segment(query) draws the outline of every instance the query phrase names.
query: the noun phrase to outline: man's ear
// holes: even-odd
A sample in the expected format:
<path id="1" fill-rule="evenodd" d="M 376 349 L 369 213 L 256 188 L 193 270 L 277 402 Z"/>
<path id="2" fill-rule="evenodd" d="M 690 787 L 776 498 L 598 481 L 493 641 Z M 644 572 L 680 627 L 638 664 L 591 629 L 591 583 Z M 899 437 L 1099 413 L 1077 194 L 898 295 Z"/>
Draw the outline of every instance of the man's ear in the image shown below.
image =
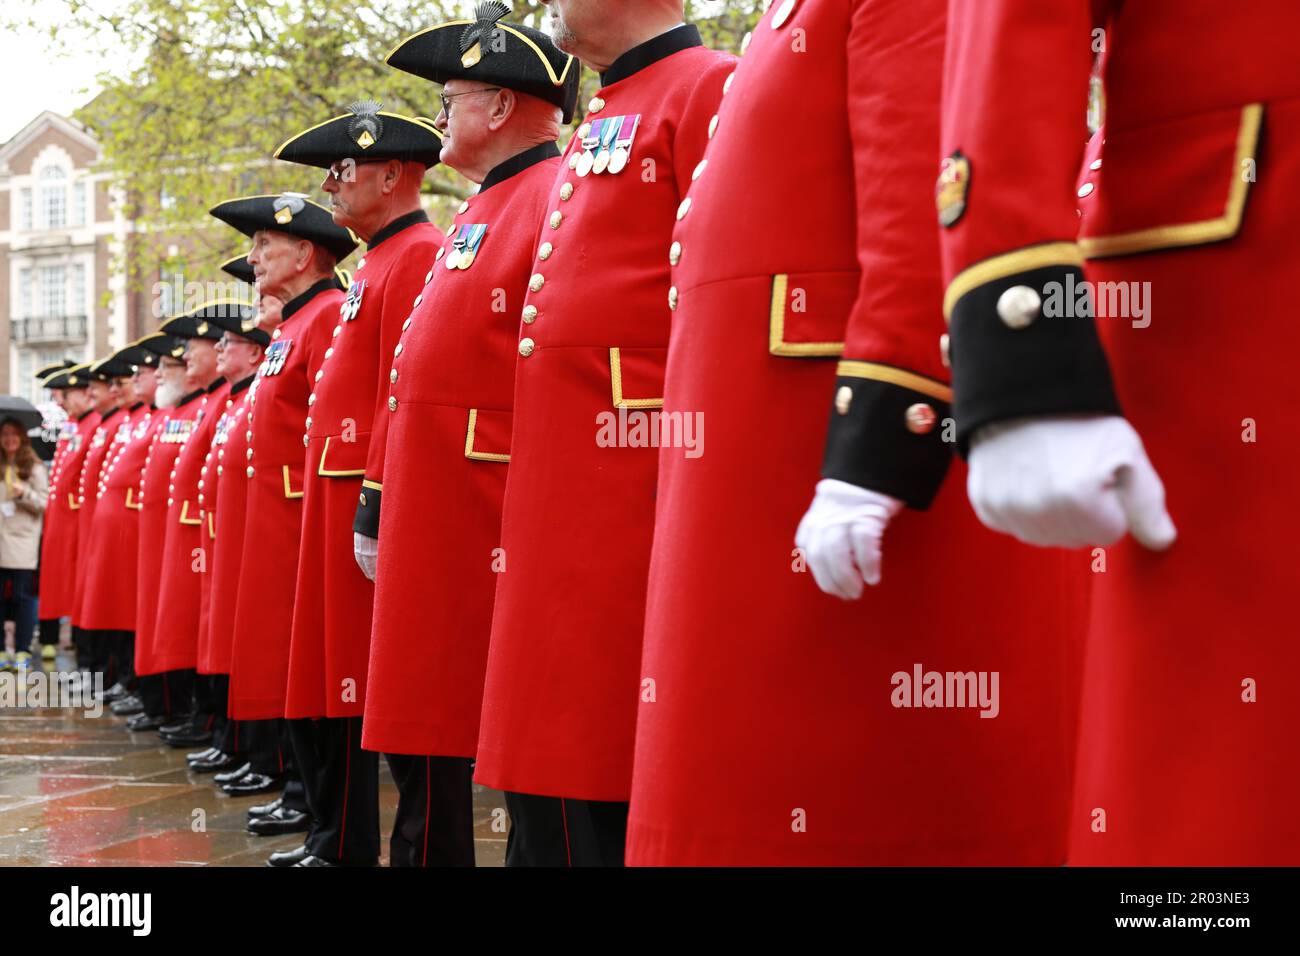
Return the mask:
<path id="1" fill-rule="evenodd" d="M 502 87 L 494 101 L 494 105 L 489 118 L 489 130 L 496 131 L 502 128 L 513 114 L 518 102 L 516 92 Z"/>
<path id="2" fill-rule="evenodd" d="M 308 240 L 304 239 L 300 239 L 297 244 L 295 263 L 297 271 L 301 272 L 309 268 L 312 262 L 314 253 L 313 244 Z"/>
<path id="3" fill-rule="evenodd" d="M 382 185 L 384 194 L 392 193 L 397 190 L 403 171 L 403 161 L 395 159 L 390 159 L 385 168 L 384 176 Z"/>

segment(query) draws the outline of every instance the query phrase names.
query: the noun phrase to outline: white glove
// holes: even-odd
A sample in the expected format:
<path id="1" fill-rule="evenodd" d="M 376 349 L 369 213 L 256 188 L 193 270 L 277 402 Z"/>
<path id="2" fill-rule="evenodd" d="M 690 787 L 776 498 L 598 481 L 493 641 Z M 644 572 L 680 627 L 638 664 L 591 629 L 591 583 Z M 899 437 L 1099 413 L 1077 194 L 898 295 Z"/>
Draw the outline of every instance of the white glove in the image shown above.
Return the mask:
<path id="1" fill-rule="evenodd" d="M 794 543 L 804 552 L 818 587 L 826 593 L 848 600 L 854 600 L 862 596 L 864 583 L 874 585 L 881 580 L 881 540 L 888 522 L 903 508 L 902 502 L 889 496 L 835 479 L 824 479 L 818 482 L 814 499 L 798 526 Z"/>
<path id="2" fill-rule="evenodd" d="M 377 559 L 379 544 L 377 539 L 354 532 L 354 555 L 358 565 L 365 576 L 373 582 L 375 578 L 377 566 Z"/>
<path id="3" fill-rule="evenodd" d="M 1022 418 L 986 426 L 974 433 L 969 457 L 968 494 L 977 516 L 987 526 L 1033 545 L 1071 548 L 1115 543 L 1128 531 L 1144 546 L 1158 550 L 1168 547 L 1176 538 L 1176 529 L 1165 507 L 1165 489 L 1145 452 L 1141 439 L 1126 420 L 1118 416 Z"/>

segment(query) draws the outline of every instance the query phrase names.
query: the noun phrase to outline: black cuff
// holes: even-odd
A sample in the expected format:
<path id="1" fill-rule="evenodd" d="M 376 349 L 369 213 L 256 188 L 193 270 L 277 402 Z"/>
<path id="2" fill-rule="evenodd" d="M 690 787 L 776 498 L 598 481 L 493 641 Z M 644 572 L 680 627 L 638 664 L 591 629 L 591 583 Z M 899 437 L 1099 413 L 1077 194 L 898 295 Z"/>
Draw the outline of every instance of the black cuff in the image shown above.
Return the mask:
<path id="1" fill-rule="evenodd" d="M 369 483 L 364 483 L 360 493 L 358 508 L 355 515 L 353 528 L 354 532 L 375 539 L 379 538 L 380 513 L 382 490 L 371 487 Z"/>
<path id="2" fill-rule="evenodd" d="M 924 510 L 931 504 L 944 479 L 952 458 L 951 444 L 944 442 L 945 420 L 950 416 L 950 404 L 909 388 L 878 380 L 841 375 L 837 378 L 835 406 L 832 411 L 822 473 L 822 477 L 844 481 L 897 498 L 913 509 Z"/>
<path id="3" fill-rule="evenodd" d="M 1057 265 L 1027 271 L 982 285 L 963 295 L 953 306 L 950 324 L 949 357 L 952 369 L 958 452 L 965 458 L 972 434 L 986 424 L 1017 417 L 1071 414 L 1121 415 L 1106 356 L 1096 332 L 1091 296 L 1082 310 L 1088 315 L 1074 314 L 1078 300 L 1073 291 L 1082 288 L 1084 277 L 1081 268 Z M 1012 328 L 999 315 L 998 302 L 1005 289 L 1027 285 L 1046 303 L 1061 302 L 1068 306 L 1066 315 L 1045 315 L 1042 306 L 1023 328 Z M 1048 294 L 1053 287 L 1061 292 L 1054 297 Z"/>

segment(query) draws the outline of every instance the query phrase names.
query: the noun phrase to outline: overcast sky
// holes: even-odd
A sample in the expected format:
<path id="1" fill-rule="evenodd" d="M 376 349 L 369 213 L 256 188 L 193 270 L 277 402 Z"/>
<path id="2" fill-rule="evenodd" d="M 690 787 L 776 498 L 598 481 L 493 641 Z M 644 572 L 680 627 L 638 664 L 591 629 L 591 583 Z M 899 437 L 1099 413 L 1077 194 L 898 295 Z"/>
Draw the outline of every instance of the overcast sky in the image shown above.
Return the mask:
<path id="1" fill-rule="evenodd" d="M 75 57 L 52 58 L 49 51 L 49 39 L 47 33 L 24 29 L 0 31 L 0 139 L 0 143 L 7 141 L 43 110 L 49 109 L 67 115 L 93 97 L 97 91 L 95 78 L 98 73 L 115 67 L 109 57 L 120 53 L 110 33 Z M 26 6 L 43 24 L 57 24 L 66 7 L 53 0 L 29 0 Z M 15 17 L 22 11 L 19 2 L 5 0 L 6 14 Z M 119 5 L 119 0 L 95 0 L 99 9 L 107 11 Z"/>

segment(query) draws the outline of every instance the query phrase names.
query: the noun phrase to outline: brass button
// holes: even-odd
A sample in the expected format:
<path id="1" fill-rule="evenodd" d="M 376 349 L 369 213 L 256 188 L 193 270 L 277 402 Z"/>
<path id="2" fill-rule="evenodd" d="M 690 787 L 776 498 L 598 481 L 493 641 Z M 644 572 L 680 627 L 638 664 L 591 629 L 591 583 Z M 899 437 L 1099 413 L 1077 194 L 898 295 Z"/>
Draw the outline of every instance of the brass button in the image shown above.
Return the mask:
<path id="1" fill-rule="evenodd" d="M 418 294 L 415 300 L 414 299 L 413 307 L 418 307 L 422 302 L 422 292 L 419 296 Z"/>
<path id="2" fill-rule="evenodd" d="M 391 413 L 397 411 L 398 403 L 396 397 L 390 396 L 388 402 L 388 407 Z"/>
<path id="3" fill-rule="evenodd" d="M 917 403 L 912 405 L 906 410 L 905 419 L 908 430 L 916 434 L 923 435 L 933 431 L 937 418 L 933 408 L 925 403 Z"/>
<path id="4" fill-rule="evenodd" d="M 304 434 L 303 437 L 303 442 L 305 448 L 309 445 L 309 439 L 308 435 Z M 251 473 L 250 475 L 251 478 Z M 250 471 L 251 472 L 251 468 Z"/>
<path id="5" fill-rule="evenodd" d="M 606 104 L 604 100 L 598 96 L 591 98 L 588 107 L 588 111 L 591 113 L 596 113 L 603 109 Z"/>
<path id="6" fill-rule="evenodd" d="M 949 352 L 950 346 L 950 336 L 946 333 L 940 336 L 940 343 L 941 361 L 944 367 L 950 367 L 950 356 Z"/>
<path id="7" fill-rule="evenodd" d="M 698 180 L 705 170 L 708 164 L 708 159 L 703 159 L 695 168 L 692 175 L 692 181 Z"/>
<path id="8" fill-rule="evenodd" d="M 282 333 L 280 328 L 276 328 L 272 334 L 272 339 L 279 339 Z"/>
<path id="9" fill-rule="evenodd" d="M 689 212 L 692 205 L 692 199 L 688 196 L 683 200 L 679 206 L 676 217 L 679 221 L 684 219 Z"/>
<path id="10" fill-rule="evenodd" d="M 455 234 L 457 227 L 455 223 L 451 224 L 445 232 L 446 237 L 451 238 Z"/>
<path id="11" fill-rule="evenodd" d="M 403 351 L 403 346 L 400 342 L 395 346 L 394 353 L 394 357 L 400 356 Z"/>
<path id="12" fill-rule="evenodd" d="M 565 182 L 560 189 L 560 197 L 562 201 L 568 201 L 572 196 L 574 192 L 574 187 L 572 183 Z"/>
<path id="13" fill-rule="evenodd" d="M 469 205 L 468 201 L 463 201 L 458 210 L 458 214 L 462 214 L 466 213 L 469 209 Z"/>
<path id="14" fill-rule="evenodd" d="M 580 159 L 581 151 L 575 150 L 570 155 L 568 163 L 570 170 L 576 170 L 576 168 Z"/>
<path id="15" fill-rule="evenodd" d="M 540 260 L 545 261 L 549 259 L 553 251 L 553 245 L 549 242 L 544 242 L 539 249 L 538 256 Z"/>
<path id="16" fill-rule="evenodd" d="M 1078 188 L 1077 194 L 1079 198 L 1084 198 L 1091 194 L 1094 190 L 1094 185 L 1090 182 L 1086 182 Z"/>
<path id="17" fill-rule="evenodd" d="M 532 324 L 536 319 L 538 315 L 538 309 L 534 306 L 530 304 L 524 308 L 522 317 L 525 324 Z"/>
<path id="18" fill-rule="evenodd" d="M 680 262 L 683 249 L 681 242 L 674 241 L 670 249 L 669 260 L 671 265 L 676 266 Z"/>
<path id="19" fill-rule="evenodd" d="M 435 257 L 435 261 L 440 261 L 444 256 L 446 252 L 445 247 L 439 249 Z M 426 284 L 432 280 L 430 279 L 426 279 Z"/>
<path id="20" fill-rule="evenodd" d="M 834 403 L 835 408 L 838 414 L 842 416 L 848 414 L 850 409 L 853 397 L 853 392 L 851 387 L 847 385 L 843 385 L 838 388 L 836 392 Z"/>
<path id="21" fill-rule="evenodd" d="M 254 449 L 250 448 L 246 450 L 246 458 L 251 460 L 254 454 Z"/>
<path id="22" fill-rule="evenodd" d="M 312 426 L 313 419 L 309 416 L 305 421 L 305 426 L 309 431 Z"/>
<path id="23" fill-rule="evenodd" d="M 771 25 L 774 30 L 779 29 L 789 18 L 794 9 L 797 4 L 797 0 L 783 0 L 771 19 Z"/>
<path id="24" fill-rule="evenodd" d="M 363 256 L 359 261 L 357 265 L 358 269 L 363 268 L 366 264 L 366 260 Z"/>
<path id="25" fill-rule="evenodd" d="M 324 354 L 325 359 L 331 358 L 334 353 L 334 349 L 332 346 L 328 348 Z"/>
<path id="26" fill-rule="evenodd" d="M 332 333 L 332 337 L 337 337 L 341 333 L 342 329 L 342 325 L 337 325 Z"/>
<path id="27" fill-rule="evenodd" d="M 426 273 L 425 282 L 426 285 L 430 283 L 433 275 L 433 269 Z M 440 248 L 436 259 L 440 259 L 445 252 L 445 248 Z"/>
<path id="28" fill-rule="evenodd" d="M 752 41 L 752 32 L 747 32 L 742 39 L 739 50 L 741 56 L 744 56 L 747 51 L 749 46 Z"/>
<path id="29" fill-rule="evenodd" d="M 402 327 L 402 331 L 405 332 L 411 326 L 412 320 L 409 316 L 403 323 Z"/>
<path id="30" fill-rule="evenodd" d="M 708 128 L 708 138 L 712 139 L 714 136 L 718 127 L 719 121 L 719 117 L 715 114 L 710 121 Z"/>
<path id="31" fill-rule="evenodd" d="M 249 479 L 254 478 L 255 471 L 253 467 L 249 466 L 246 470 L 246 474 Z"/>
<path id="32" fill-rule="evenodd" d="M 362 507 L 365 507 L 367 504 L 367 499 L 364 491 L 359 494 L 359 502 Z"/>
<path id="33" fill-rule="evenodd" d="M 1099 158 L 1095 160 L 1090 164 L 1089 168 L 1092 170 L 1099 170 L 1102 166 L 1102 159 Z"/>
<path id="34" fill-rule="evenodd" d="M 676 310 L 678 304 L 679 296 L 677 288 L 674 286 L 670 288 L 668 295 L 668 301 L 670 310 Z"/>
<path id="35" fill-rule="evenodd" d="M 1027 286 L 1021 285 L 1008 288 L 999 297 L 996 308 L 999 316 L 1005 325 L 1013 329 L 1022 329 L 1030 325 L 1036 318 L 1041 305 L 1041 298 L 1035 290 Z"/>
<path id="36" fill-rule="evenodd" d="M 585 122 L 577 129 L 577 137 L 579 141 L 586 138 L 589 134 L 591 129 L 591 124 Z"/>
<path id="37" fill-rule="evenodd" d="M 246 433 L 246 440 L 251 442 L 253 437 L 253 433 L 250 429 Z M 224 451 L 221 452 L 219 457 L 224 455 Z"/>
<path id="38" fill-rule="evenodd" d="M 518 349 L 520 355 L 524 357 L 530 356 L 534 351 L 536 346 L 534 340 L 526 337 L 520 341 Z"/>
<path id="39" fill-rule="evenodd" d="M 537 273 L 530 278 L 529 287 L 533 293 L 537 293 L 541 291 L 545 283 L 544 275 Z"/>
<path id="40" fill-rule="evenodd" d="M 390 370 L 390 383 L 396 383 L 398 379 L 399 372 L 395 367 Z"/>
<path id="41" fill-rule="evenodd" d="M 316 398 L 316 396 L 314 392 L 309 395 L 308 404 L 310 406 L 314 405 Z"/>
<path id="42" fill-rule="evenodd" d="M 735 75 L 735 70 L 727 77 L 723 87 L 723 95 L 726 95 L 730 90 L 733 84 Z"/>
<path id="43" fill-rule="evenodd" d="M 323 378 L 324 373 L 322 369 L 317 372 L 314 380 L 318 382 Z"/>
<path id="44" fill-rule="evenodd" d="M 219 478 L 222 474 L 223 472 L 223 466 L 219 465 L 218 464 L 217 470 L 217 474 Z"/>
<path id="45" fill-rule="evenodd" d="M 551 214 L 549 222 L 551 229 L 558 229 L 563 221 L 563 215 L 557 210 Z"/>

